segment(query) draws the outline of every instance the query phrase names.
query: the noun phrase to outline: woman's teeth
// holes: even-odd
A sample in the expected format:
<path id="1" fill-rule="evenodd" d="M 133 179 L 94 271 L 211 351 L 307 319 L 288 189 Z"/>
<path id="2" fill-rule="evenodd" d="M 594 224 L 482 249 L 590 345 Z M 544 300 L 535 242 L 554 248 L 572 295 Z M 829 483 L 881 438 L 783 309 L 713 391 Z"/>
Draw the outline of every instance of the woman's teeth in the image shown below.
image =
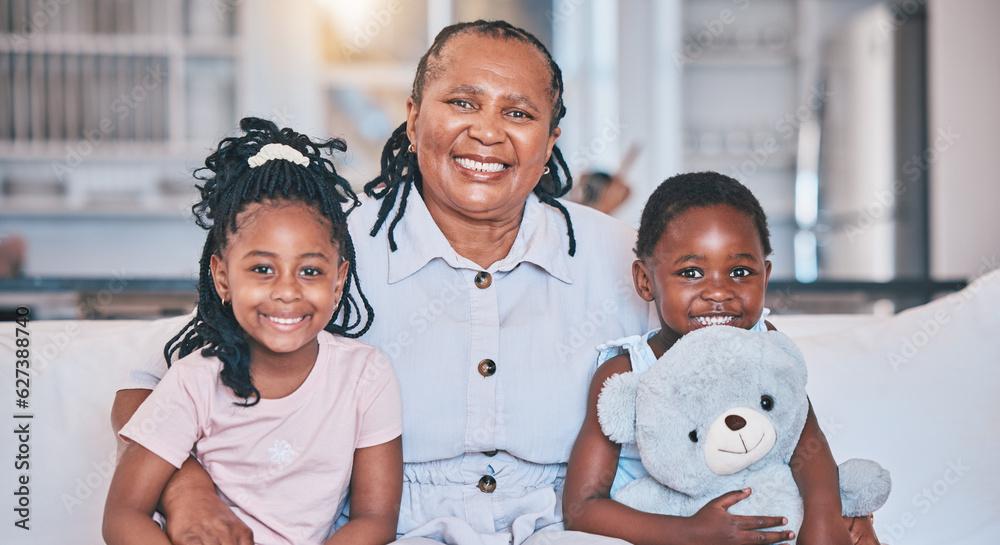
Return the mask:
<path id="1" fill-rule="evenodd" d="M 268 319 L 278 324 L 285 325 L 290 325 L 295 324 L 300 322 L 305 318 L 302 316 L 295 318 L 281 318 L 268 316 Z"/>
<path id="2" fill-rule="evenodd" d="M 733 316 L 713 316 L 709 317 L 696 317 L 695 320 L 704 326 L 725 325 L 729 323 L 736 318 Z"/>
<path id="3" fill-rule="evenodd" d="M 506 165 L 502 163 L 484 163 L 465 158 L 458 157 L 454 159 L 459 165 L 467 169 L 485 172 L 497 172 L 506 168 Z"/>

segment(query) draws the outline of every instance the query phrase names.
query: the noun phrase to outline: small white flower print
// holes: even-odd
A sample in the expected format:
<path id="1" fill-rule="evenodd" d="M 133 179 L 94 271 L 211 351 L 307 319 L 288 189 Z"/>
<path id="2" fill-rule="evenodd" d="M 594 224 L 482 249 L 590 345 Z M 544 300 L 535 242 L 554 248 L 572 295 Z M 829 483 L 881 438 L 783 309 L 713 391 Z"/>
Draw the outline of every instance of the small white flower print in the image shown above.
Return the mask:
<path id="1" fill-rule="evenodd" d="M 292 461 L 296 455 L 288 442 L 281 440 L 275 440 L 273 447 L 269 448 L 272 463 L 275 463 L 284 465 Z"/>

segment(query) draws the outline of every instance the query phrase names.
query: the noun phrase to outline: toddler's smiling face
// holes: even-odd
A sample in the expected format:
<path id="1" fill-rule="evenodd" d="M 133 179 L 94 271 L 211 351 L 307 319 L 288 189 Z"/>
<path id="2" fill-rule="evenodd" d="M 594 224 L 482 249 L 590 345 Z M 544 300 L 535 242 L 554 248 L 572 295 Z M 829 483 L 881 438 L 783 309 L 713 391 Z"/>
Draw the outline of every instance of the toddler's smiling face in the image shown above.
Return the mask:
<path id="1" fill-rule="evenodd" d="M 655 300 L 662 327 L 670 330 L 679 337 L 695 329 L 715 325 L 726 325 L 747 329 L 752 328 L 760 319 L 772 263 L 766 259 L 758 231 L 750 216 L 728 205 L 713 205 L 688 209 L 670 221 L 656 245 L 652 256 L 635 264 L 636 281 L 640 296 L 649 301 Z"/>

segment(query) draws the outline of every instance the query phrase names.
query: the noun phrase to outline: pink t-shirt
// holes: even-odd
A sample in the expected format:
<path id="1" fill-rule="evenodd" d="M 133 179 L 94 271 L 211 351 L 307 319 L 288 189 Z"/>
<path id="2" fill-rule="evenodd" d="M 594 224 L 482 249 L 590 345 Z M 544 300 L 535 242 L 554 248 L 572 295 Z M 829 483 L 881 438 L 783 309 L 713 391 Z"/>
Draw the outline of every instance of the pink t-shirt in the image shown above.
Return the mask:
<path id="1" fill-rule="evenodd" d="M 240 399 L 219 380 L 221 361 L 196 353 L 177 361 L 121 431 L 123 436 L 143 446 L 178 468 L 193 449 L 217 487 L 220 495 L 253 531 L 255 542 L 263 544 L 323 543 L 332 532 L 334 523 L 345 506 L 355 449 L 389 442 L 402 433 L 400 394 L 393 368 L 385 356 L 376 349 L 355 340 L 338 337 L 321 331 L 317 362 L 299 389 L 281 399 L 263 399 L 251 408 L 234 405 Z"/>

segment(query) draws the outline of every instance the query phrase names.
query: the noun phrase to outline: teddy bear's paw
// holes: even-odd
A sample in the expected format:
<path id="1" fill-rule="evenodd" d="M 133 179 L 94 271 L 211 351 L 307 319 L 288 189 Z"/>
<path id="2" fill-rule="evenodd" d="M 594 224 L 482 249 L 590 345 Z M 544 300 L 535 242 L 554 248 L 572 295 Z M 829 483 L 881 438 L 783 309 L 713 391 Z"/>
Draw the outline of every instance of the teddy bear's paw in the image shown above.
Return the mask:
<path id="1" fill-rule="evenodd" d="M 891 479 L 888 471 L 874 461 L 855 458 L 846 461 L 839 465 L 839 471 L 842 503 L 844 516 L 856 517 L 871 514 L 882 506 L 886 501 L 891 490 Z"/>

